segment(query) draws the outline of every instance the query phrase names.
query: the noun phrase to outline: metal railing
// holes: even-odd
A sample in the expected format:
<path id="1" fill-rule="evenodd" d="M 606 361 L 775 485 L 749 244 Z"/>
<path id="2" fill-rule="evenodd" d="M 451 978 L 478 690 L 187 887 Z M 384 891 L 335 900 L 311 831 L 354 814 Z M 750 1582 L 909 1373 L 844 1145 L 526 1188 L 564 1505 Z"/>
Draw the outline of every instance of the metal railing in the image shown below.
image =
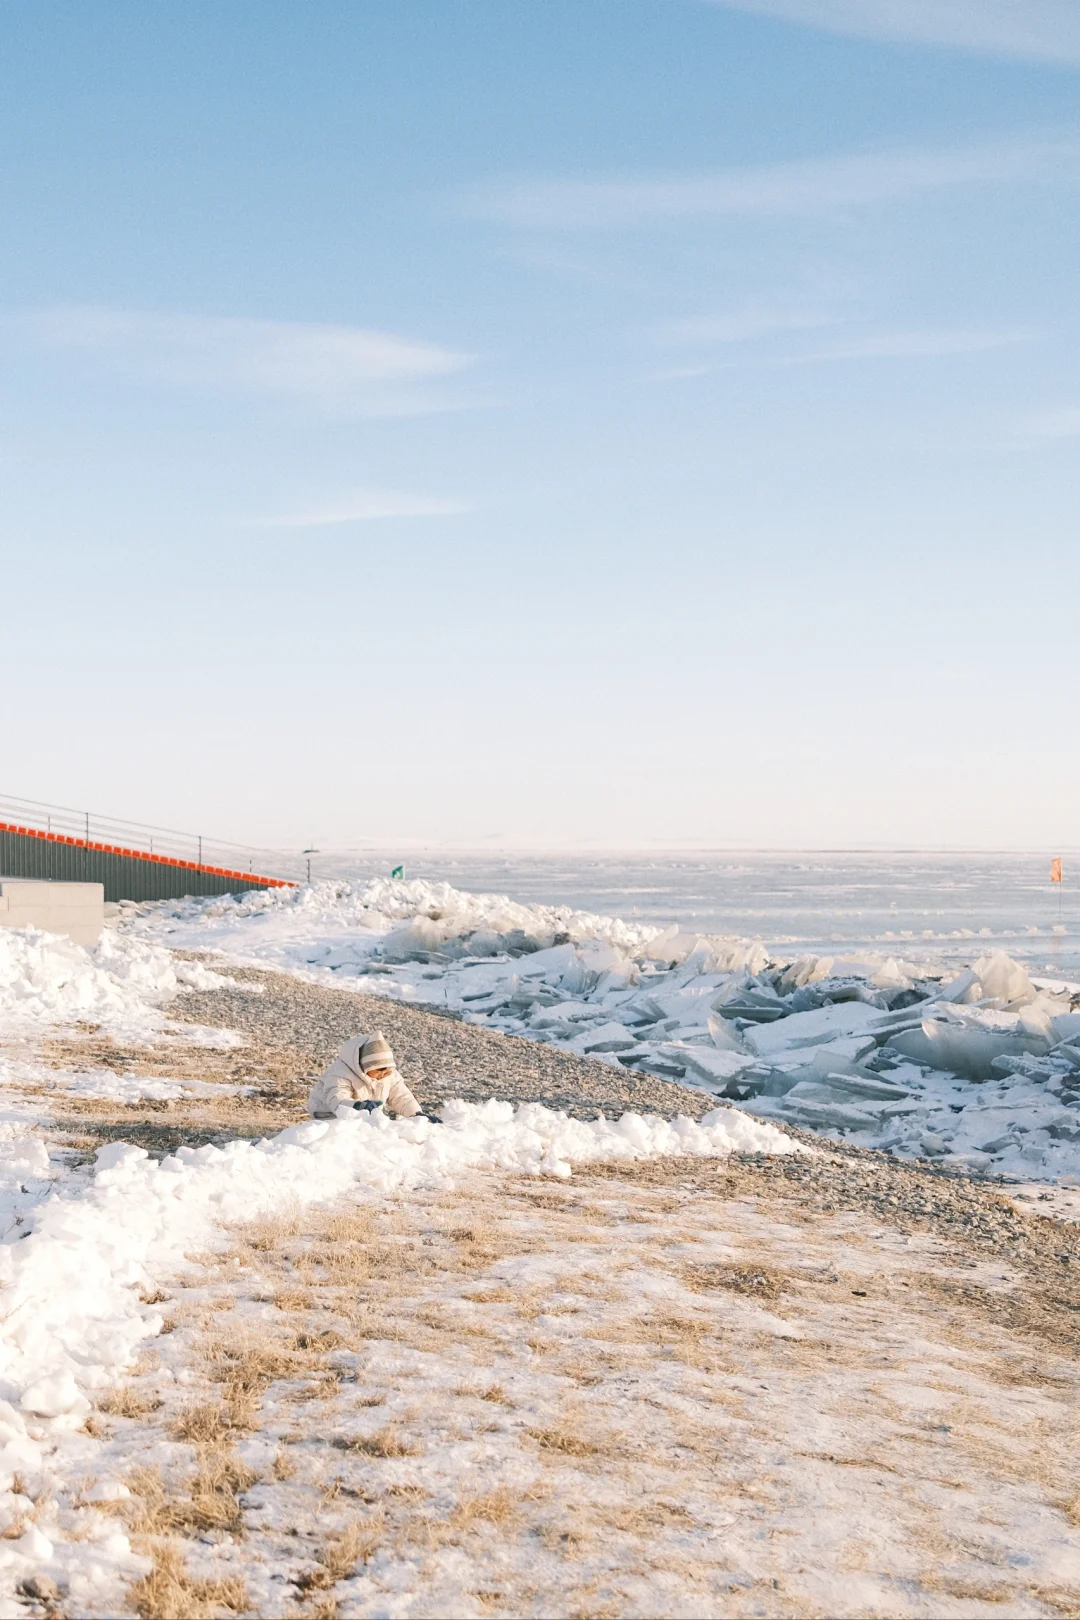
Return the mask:
<path id="1" fill-rule="evenodd" d="M 252 881 L 265 878 L 272 883 L 304 881 L 303 862 L 282 861 L 281 853 L 171 829 L 106 817 L 90 811 L 0 795 L 0 829 L 10 833 L 27 833 L 47 840 L 131 859 L 143 859 Z"/>

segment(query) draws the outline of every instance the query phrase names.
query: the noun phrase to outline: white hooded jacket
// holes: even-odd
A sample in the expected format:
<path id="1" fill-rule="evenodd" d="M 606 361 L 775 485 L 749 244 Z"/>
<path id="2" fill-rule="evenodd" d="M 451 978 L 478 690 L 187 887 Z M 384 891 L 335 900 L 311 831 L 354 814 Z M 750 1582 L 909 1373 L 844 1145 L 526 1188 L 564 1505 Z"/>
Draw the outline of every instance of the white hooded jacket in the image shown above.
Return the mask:
<path id="1" fill-rule="evenodd" d="M 395 1067 L 389 1075 L 379 1079 L 372 1079 L 360 1068 L 360 1054 L 368 1037 L 360 1034 L 350 1038 L 343 1043 L 337 1056 L 316 1082 L 308 1098 L 308 1108 L 313 1117 L 333 1117 L 339 1106 L 359 1101 L 371 1101 L 383 1104 L 403 1117 L 411 1117 L 421 1112 L 419 1105 Z"/>

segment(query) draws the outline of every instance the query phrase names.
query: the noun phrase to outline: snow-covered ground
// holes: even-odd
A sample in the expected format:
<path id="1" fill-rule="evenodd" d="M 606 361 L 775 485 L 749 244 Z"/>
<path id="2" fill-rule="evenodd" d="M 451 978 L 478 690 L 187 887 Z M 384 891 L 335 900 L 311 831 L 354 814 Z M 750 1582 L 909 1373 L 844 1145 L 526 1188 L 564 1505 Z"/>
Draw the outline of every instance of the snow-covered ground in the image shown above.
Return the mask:
<path id="1" fill-rule="evenodd" d="M 392 1198 L 419 1188 L 448 1188 L 467 1175 L 516 1173 L 565 1179 L 575 1164 L 683 1155 L 725 1156 L 734 1151 L 801 1152 L 775 1126 L 720 1108 L 697 1123 L 636 1116 L 584 1124 L 533 1106 L 450 1104 L 442 1126 L 344 1112 L 340 1121 L 303 1123 L 263 1141 L 180 1149 L 159 1163 L 137 1147 L 116 1141 L 98 1151 L 93 1166 L 73 1166 L 70 1154 L 43 1139 L 54 1093 L 124 1102 L 192 1095 L 192 1084 L 97 1069 L 65 1072 L 34 1063 L 35 1040 L 60 1031 L 106 1031 L 119 1041 L 221 1043 L 237 1039 L 226 1032 L 169 1025 L 168 1004 L 182 985 L 209 990 L 230 981 L 131 933 L 108 933 L 95 952 L 33 930 L 0 931 L 0 1083 L 0 1220 L 0 1588 L 13 1605 L 21 1585 L 39 1578 L 60 1583 L 74 1614 L 114 1614 L 126 1583 L 150 1567 L 102 1504 L 124 1496 L 114 1482 L 100 1480 L 102 1445 L 87 1424 L 94 1402 L 135 1364 L 141 1350 L 164 1326 L 154 1298 L 192 1265 L 189 1256 L 225 1247 L 229 1225 L 304 1204 Z"/>
<path id="2" fill-rule="evenodd" d="M 611 1063 L 637 1067 L 712 1091 L 757 1115 L 906 1155 L 932 1156 L 961 1169 L 1065 1186 L 1080 1186 L 1080 984 L 1035 977 L 1000 950 L 973 955 L 968 966 L 889 954 L 773 956 L 760 941 L 708 936 L 552 906 L 520 905 L 503 896 L 467 894 L 443 884 L 380 879 L 361 885 L 327 883 L 224 900 L 123 908 L 122 939 L 221 952 L 224 960 L 282 969 L 365 991 L 453 1009 L 468 1019 Z"/>
<path id="3" fill-rule="evenodd" d="M 413 883 L 377 883 L 128 908 L 93 953 L 31 930 L 0 932 L 0 1591 L 7 1605 L 59 1591 L 70 1614 L 110 1616 L 140 1602 L 145 1612 L 288 1611 L 289 1591 L 267 1587 L 240 1603 L 232 1533 L 211 1534 L 201 1574 L 177 1576 L 166 1533 L 199 1519 L 183 1485 L 192 1443 L 206 1464 L 204 1421 L 230 1430 L 215 1463 L 254 1524 L 265 1502 L 267 1578 L 304 1582 L 273 1538 L 326 1502 L 370 1490 L 375 1446 L 384 1488 L 433 1507 L 375 1556 L 365 1585 L 347 1583 L 348 1612 L 403 1615 L 499 1609 L 492 1579 L 521 1590 L 524 1551 L 494 1559 L 467 1537 L 515 1493 L 540 1515 L 527 1531 L 566 1562 L 585 1541 L 563 1525 L 566 1499 L 594 1491 L 585 1458 L 631 1454 L 663 1406 L 667 1452 L 648 1463 L 653 1531 L 624 1501 L 642 1490 L 644 1455 L 619 1484 L 612 1473 L 586 1515 L 596 1532 L 658 1541 L 619 1602 L 627 1612 L 696 1612 L 694 1590 L 734 1591 L 722 1570 L 754 1563 L 754 1537 L 789 1537 L 795 1561 L 759 1557 L 755 1578 L 830 1612 L 983 1613 L 1019 1589 L 965 1606 L 958 1592 L 992 1589 L 988 1569 L 1022 1543 L 1031 1570 L 1018 1613 L 1051 1613 L 1034 1589 L 1056 1590 L 1072 1552 L 1061 1523 L 1019 1464 L 1024 1423 L 1061 1428 L 1055 1397 L 1029 1397 L 1000 1413 L 959 1351 L 925 1348 L 929 1317 L 882 1305 L 880 1364 L 895 1362 L 904 1336 L 920 1347 L 888 1401 L 911 1412 L 897 1428 L 863 1369 L 810 1417 L 819 1360 L 848 1333 L 842 1306 L 794 1324 L 720 1294 L 689 1301 L 740 1258 L 808 1256 L 820 1239 L 717 1205 L 712 1236 L 688 1223 L 664 1240 L 664 1196 L 655 1195 L 654 1237 L 639 1229 L 650 1188 L 613 1220 L 628 1223 L 612 1268 L 587 1232 L 541 1237 L 546 1216 L 524 1223 L 548 1260 L 472 1256 L 473 1297 L 414 1287 L 415 1329 L 379 1330 L 386 1289 L 378 1279 L 364 1331 L 342 1321 L 333 1258 L 315 1261 L 254 1241 L 235 1261 L 236 1228 L 306 1210 L 370 1212 L 397 1242 L 394 1209 L 469 1206 L 502 1220 L 484 1187 L 565 1186 L 576 1168 L 798 1151 L 784 1121 L 1043 1182 L 1075 1177 L 1080 1036 L 1071 985 L 1033 983 L 1023 968 L 994 952 L 959 975 L 896 959 L 772 961 L 760 942 L 719 939 Z M 167 1102 L 199 1084 L 125 1070 L 43 1067 L 34 1054 L 44 1039 L 90 1031 L 150 1049 L 235 1042 L 230 1033 L 169 1024 L 169 1002 L 182 987 L 220 988 L 232 963 L 258 963 L 352 988 L 459 1009 L 468 1020 L 686 1079 L 731 1101 L 695 1123 L 634 1116 L 583 1123 L 532 1105 L 450 1103 L 442 1126 L 358 1115 L 296 1125 L 264 1141 L 180 1149 L 159 1162 L 119 1141 L 80 1163 L 47 1132 L 54 1092 L 111 1103 Z M 933 1557 L 934 1488 L 923 1481 L 905 1535 L 851 1596 L 841 1580 L 853 1522 L 867 1545 L 886 1536 L 901 1505 L 888 1481 L 911 1424 L 947 1433 L 961 1407 L 974 1439 L 948 1463 L 969 1481 L 962 1514 L 944 1530 L 959 1546 L 965 1512 L 999 1525 L 1001 1546 L 971 1542 L 938 1610 L 918 1562 Z M 239 1333 L 351 1350 L 353 1361 L 328 1361 L 315 1395 L 256 1380 L 267 1418 L 223 1419 L 213 1402 L 214 1360 L 202 1325 L 178 1333 L 162 1307 L 179 1292 L 200 1301 L 210 1288 L 236 1316 Z M 759 1475 L 776 1501 L 737 1524 L 707 1499 L 719 1445 L 751 1472 L 752 1452 L 783 1432 L 787 1440 Z M 853 1400 L 881 1445 L 882 1511 L 868 1512 L 841 1457 Z M 321 1444 L 361 1460 L 331 1478 L 323 1461 L 269 1462 L 262 1452 L 309 1436 L 285 1408 L 318 1397 Z M 820 1263 L 881 1281 L 905 1262 L 890 1242 L 846 1229 Z M 385 1437 L 418 1421 L 418 1401 L 435 1401 L 445 1434 L 433 1474 Z M 585 1608 L 620 1562 L 598 1553 L 544 1579 Z M 468 1362 L 488 1374 L 497 1360 L 513 1422 L 477 1427 Z M 1011 1484 L 976 1486 L 979 1447 L 991 1431 L 1013 1457 Z M 362 1543 L 343 1520 L 336 1552 L 323 1541 L 312 1592 Z M 531 1332 L 466 1318 L 530 1296 Z M 299 1283 L 264 1310 L 256 1270 L 293 1266 Z M 391 1392 L 334 1407 L 345 1374 L 395 1386 Z M 798 1373 L 760 1347 L 819 1341 Z M 432 1529 L 432 1512 L 445 1523 L 437 1559 L 404 1550 Z M 422 1281 L 433 1228 L 419 1215 L 412 1238 Z M 172 955 L 170 947 L 219 952 L 218 972 Z M 641 1346 L 634 1376 L 607 1348 L 613 1339 Z M 373 1402 L 388 1408 L 376 1441 L 356 1421 Z M 676 1361 L 706 1377 L 698 1394 L 665 1361 L 677 1340 Z M 772 1511 L 815 1489 L 828 1509 Z M 755 1404 L 720 1433 L 710 1412 Z M 433 1313 L 450 1311 L 456 1328 L 438 1344 Z M 443 1234 L 459 1246 L 474 1229 L 463 1217 Z M 797 1459 L 829 1459 L 824 1482 Z M 734 1247 L 723 1223 L 747 1227 Z"/>

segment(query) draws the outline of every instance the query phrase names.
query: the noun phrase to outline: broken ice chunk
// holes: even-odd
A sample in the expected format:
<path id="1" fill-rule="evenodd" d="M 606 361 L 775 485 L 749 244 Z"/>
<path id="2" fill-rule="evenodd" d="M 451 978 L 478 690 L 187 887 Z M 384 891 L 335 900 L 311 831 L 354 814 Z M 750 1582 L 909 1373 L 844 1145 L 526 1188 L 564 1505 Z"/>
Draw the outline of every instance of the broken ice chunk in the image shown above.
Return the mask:
<path id="1" fill-rule="evenodd" d="M 629 1032 L 624 1025 L 615 1021 L 611 1021 L 602 1024 L 579 1037 L 577 1043 L 585 1053 L 614 1052 L 624 1052 L 636 1047 L 638 1043 L 636 1037 Z"/>
<path id="2" fill-rule="evenodd" d="M 992 1065 L 995 1058 L 1026 1054 L 1045 1055 L 1050 1044 L 1047 1038 L 1022 1030 L 1016 1018 L 1004 1019 L 1005 1028 L 992 1022 L 996 1015 L 984 1015 L 980 1018 L 970 1016 L 962 1021 L 926 1018 L 919 1029 L 902 1031 L 888 1036 L 887 1046 L 916 1061 L 934 1068 L 955 1073 L 974 1080 L 988 1080 L 994 1073 Z"/>
<path id="3" fill-rule="evenodd" d="M 710 1014 L 707 1021 L 707 1025 L 713 1044 L 718 1050 L 741 1053 L 745 1052 L 745 1046 L 739 1037 L 731 1022 L 723 1018 Z"/>
<path id="4" fill-rule="evenodd" d="M 726 1019 L 740 1018 L 759 1023 L 770 1023 L 788 1016 L 789 1008 L 771 987 L 747 981 L 741 983 L 734 981 L 719 992 L 711 1003 L 713 1010 Z"/>
<path id="5" fill-rule="evenodd" d="M 723 1051 L 682 1042 L 670 1042 L 657 1049 L 662 1057 L 682 1066 L 701 1079 L 717 1082 L 726 1081 L 755 1066 L 756 1061 L 753 1057 L 732 1051 Z"/>
<path id="6" fill-rule="evenodd" d="M 1027 1003 L 1035 998 L 1035 990 L 1025 970 L 1002 951 L 994 951 L 980 958 L 974 965 L 974 972 L 981 984 L 983 997 L 991 998 L 1005 1005 Z"/>
<path id="7" fill-rule="evenodd" d="M 748 1047 L 762 1057 L 768 1057 L 830 1042 L 841 1036 L 869 1033 L 881 1015 L 878 1009 L 859 1000 L 795 1014 L 772 1024 L 761 1024 L 745 1032 L 744 1039 Z"/>
<path id="8" fill-rule="evenodd" d="M 784 1117 L 818 1130 L 838 1129 L 859 1131 L 880 1129 L 881 1121 L 877 1113 L 871 1110 L 824 1096 L 820 1098 L 801 1092 L 801 1087 L 797 1087 L 782 1100 L 781 1111 Z"/>

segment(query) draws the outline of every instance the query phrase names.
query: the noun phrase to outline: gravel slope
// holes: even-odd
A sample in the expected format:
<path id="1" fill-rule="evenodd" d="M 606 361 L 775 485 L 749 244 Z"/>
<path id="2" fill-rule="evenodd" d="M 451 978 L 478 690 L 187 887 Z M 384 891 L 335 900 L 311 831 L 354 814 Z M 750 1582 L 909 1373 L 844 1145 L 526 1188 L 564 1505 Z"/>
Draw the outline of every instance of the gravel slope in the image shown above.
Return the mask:
<path id="1" fill-rule="evenodd" d="M 266 1048 L 294 1052 L 299 1070 L 314 1079 L 349 1035 L 381 1029 L 393 1045 L 399 1068 L 422 1103 L 432 1107 L 451 1095 L 478 1102 L 494 1095 L 518 1102 L 538 1101 L 590 1120 L 600 1111 L 644 1110 L 670 1117 L 682 1113 L 697 1119 L 717 1104 L 705 1093 L 656 1077 L 585 1059 L 522 1037 L 508 1036 L 431 1009 L 319 985 L 277 972 L 229 967 L 227 973 L 240 981 L 262 984 L 265 993 L 258 996 L 228 988 L 207 992 L 185 992 L 170 1009 L 170 1016 L 241 1031 Z"/>

